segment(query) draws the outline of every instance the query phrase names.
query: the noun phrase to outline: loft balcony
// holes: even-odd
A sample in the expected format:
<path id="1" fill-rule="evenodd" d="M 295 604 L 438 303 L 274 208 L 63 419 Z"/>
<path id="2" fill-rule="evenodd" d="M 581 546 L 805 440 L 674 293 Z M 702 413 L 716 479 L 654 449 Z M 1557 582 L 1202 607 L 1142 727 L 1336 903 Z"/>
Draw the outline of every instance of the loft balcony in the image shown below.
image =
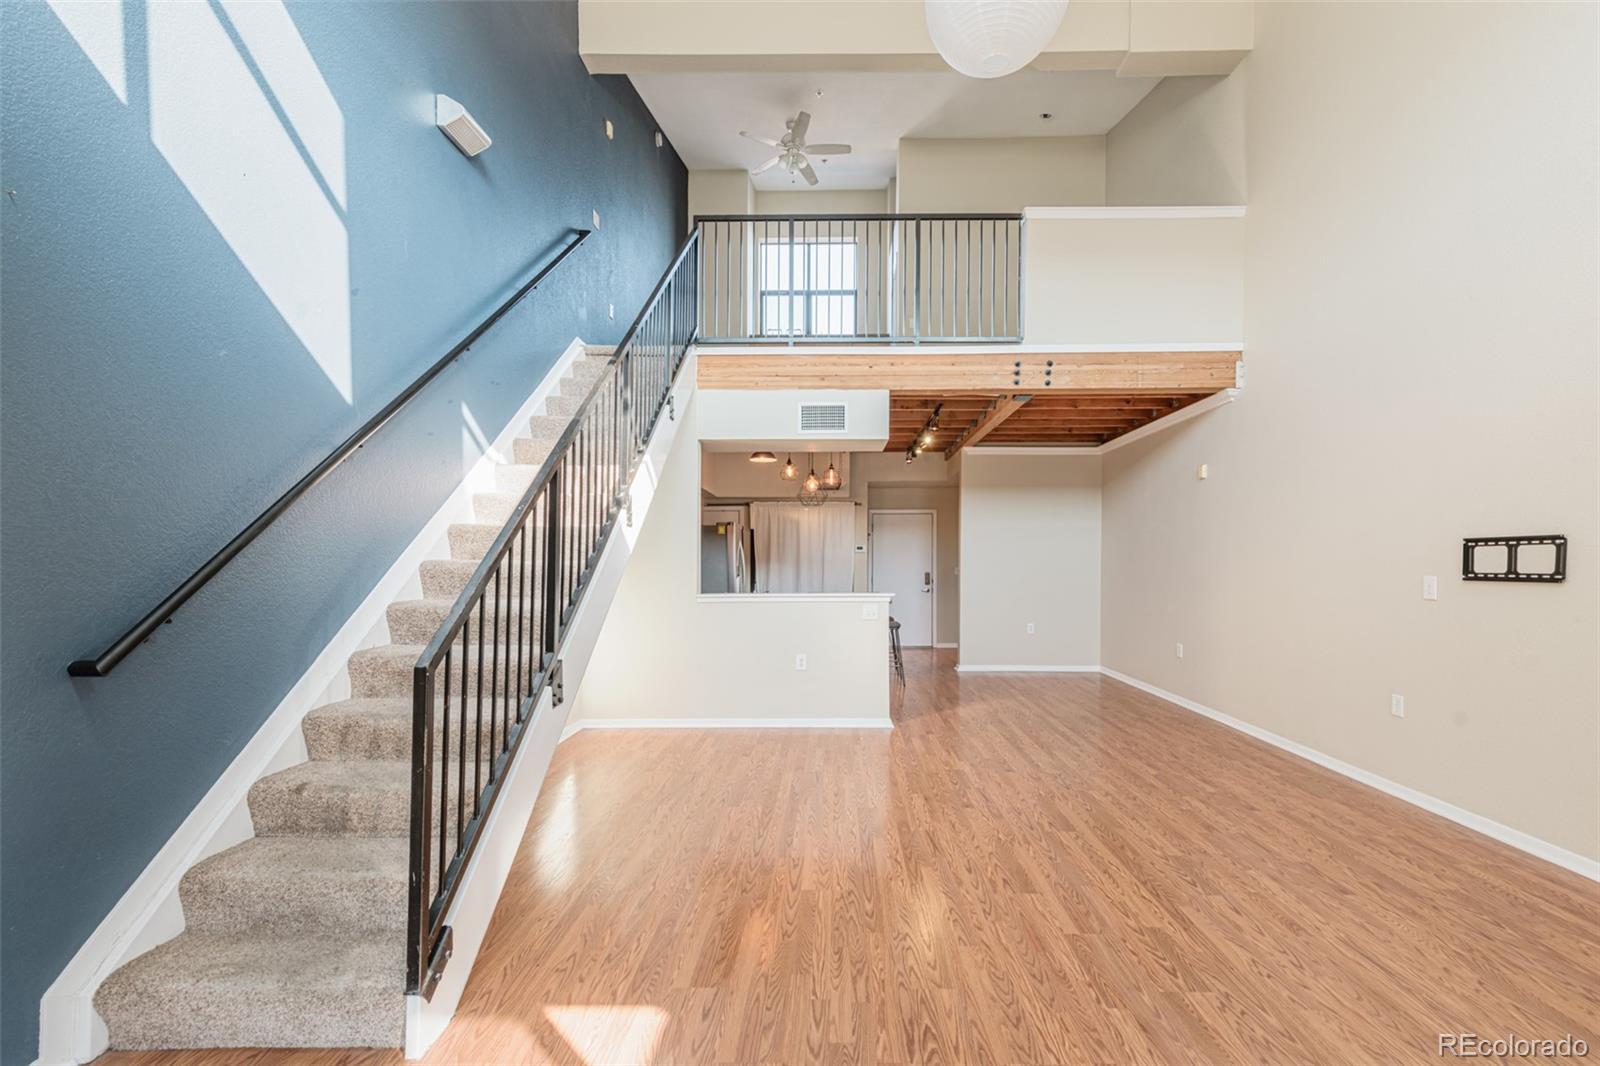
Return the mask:
<path id="1" fill-rule="evenodd" d="M 888 389 L 893 417 L 887 450 L 905 449 L 935 407 L 969 426 L 952 449 L 978 442 L 1102 445 L 1201 401 L 1226 402 L 1242 382 L 1242 282 L 1243 208 L 1034 208 L 1019 214 L 729 215 L 699 216 L 699 386 L 710 389 Z"/>

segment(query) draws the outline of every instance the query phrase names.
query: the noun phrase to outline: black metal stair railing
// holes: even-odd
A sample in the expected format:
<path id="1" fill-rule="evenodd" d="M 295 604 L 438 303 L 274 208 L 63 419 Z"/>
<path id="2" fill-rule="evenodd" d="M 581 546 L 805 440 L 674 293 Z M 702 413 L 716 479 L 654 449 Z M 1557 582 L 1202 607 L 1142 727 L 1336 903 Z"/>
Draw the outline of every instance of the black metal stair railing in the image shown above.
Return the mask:
<path id="1" fill-rule="evenodd" d="M 666 404 L 677 373 L 696 334 L 699 301 L 698 234 L 690 234 L 612 356 L 607 367 L 555 445 L 414 668 L 407 991 L 430 997 L 451 951 L 451 933 L 444 921 L 520 744 L 547 689 L 561 703 L 561 656 L 568 624 L 585 595 L 601 553 L 625 503 L 626 488 Z"/>

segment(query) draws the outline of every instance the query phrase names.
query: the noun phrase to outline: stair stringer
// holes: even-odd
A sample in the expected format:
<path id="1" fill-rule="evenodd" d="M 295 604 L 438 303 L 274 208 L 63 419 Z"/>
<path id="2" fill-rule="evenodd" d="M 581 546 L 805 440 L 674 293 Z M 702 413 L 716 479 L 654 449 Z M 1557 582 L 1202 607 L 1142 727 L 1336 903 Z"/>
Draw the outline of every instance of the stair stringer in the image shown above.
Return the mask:
<path id="1" fill-rule="evenodd" d="M 492 442 L 487 442 L 473 422 L 464 427 L 480 452 L 456 488 L 386 572 L 72 958 L 41 998 L 39 1051 L 35 1066 L 65 1066 L 91 1062 L 108 1049 L 108 1032 L 92 1001 L 101 984 L 124 964 L 183 933 L 185 924 L 179 893 L 180 880 L 195 864 L 255 836 L 247 800 L 251 787 L 261 778 L 309 759 L 301 722 L 312 709 L 350 696 L 349 659 L 356 652 L 389 642 L 387 608 L 398 600 L 420 596 L 419 566 L 425 560 L 450 558 L 449 525 L 474 521 L 474 495 L 496 489 L 495 467 L 512 461 L 513 441 L 526 432 L 529 421 L 558 392 L 563 378 L 587 350 L 583 340 L 575 338 Z"/>
<path id="2" fill-rule="evenodd" d="M 674 447 L 697 445 L 695 438 L 681 435 L 682 419 L 695 389 L 695 354 L 691 347 L 673 385 L 668 406 L 657 423 L 627 490 L 627 503 L 597 562 L 585 596 L 568 624 L 560 653 L 565 702 L 552 707 L 549 691 L 543 695 L 510 766 L 500 796 L 484 827 L 483 835 L 464 870 L 458 892 L 445 921 L 453 932 L 453 952 L 430 999 L 411 994 L 406 997 L 405 1057 L 420 1059 L 440 1036 L 455 1013 L 529 821 L 553 754 L 564 732 L 611 605 L 623 577 L 664 468 Z"/>

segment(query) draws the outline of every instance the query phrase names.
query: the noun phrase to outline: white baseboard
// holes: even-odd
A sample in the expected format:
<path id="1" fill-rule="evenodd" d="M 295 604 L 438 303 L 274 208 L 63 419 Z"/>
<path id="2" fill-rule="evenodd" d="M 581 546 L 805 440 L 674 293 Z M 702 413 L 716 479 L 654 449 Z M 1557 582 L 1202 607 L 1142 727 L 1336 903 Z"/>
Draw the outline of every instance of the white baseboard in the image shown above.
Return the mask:
<path id="1" fill-rule="evenodd" d="M 478 441 L 480 455 L 472 462 L 459 485 L 390 567 L 86 941 L 40 999 L 39 1063 L 47 1066 L 86 1063 L 106 1051 L 106 1029 L 93 1009 L 93 995 L 105 978 L 129 960 L 178 935 L 185 928 L 177 888 L 186 871 L 201 860 L 254 836 L 246 796 L 257 779 L 308 759 L 300 724 L 312 708 L 349 697 L 348 658 L 357 651 L 388 642 L 387 607 L 395 600 L 420 597 L 419 564 L 426 559 L 449 558 L 448 525 L 472 519 L 474 493 L 494 491 L 494 466 L 511 461 L 512 440 L 526 432 L 528 419 L 554 391 L 574 361 L 585 353 L 583 342 L 575 338 L 493 442 Z"/>
<path id="2" fill-rule="evenodd" d="M 1099 673 L 1102 667 L 1095 665 L 977 665 L 957 664 L 955 670 L 959 673 Z"/>
<path id="3" fill-rule="evenodd" d="M 1590 879 L 1600 881 L 1600 861 L 1594 860 L 1386 778 L 1254 725 L 1110 668 L 1101 667 L 1104 675 L 1265 742 L 1273 746 L 1513 847 Z"/>
<path id="4" fill-rule="evenodd" d="M 936 649 L 955 649 L 959 647 L 959 644 L 955 642 L 937 642 L 932 646 Z"/>
<path id="5" fill-rule="evenodd" d="M 663 729 L 893 729 L 893 720 L 887 716 L 876 717 L 756 718 L 641 718 L 619 719 L 584 719 L 570 723 L 562 735 L 562 740 L 584 730 Z"/>
<path id="6" fill-rule="evenodd" d="M 584 598 L 564 629 L 560 654 L 565 702 L 553 708 L 546 697 L 521 743 L 503 795 L 486 825 L 484 834 L 462 874 L 457 895 L 446 918 L 453 931 L 453 954 L 430 1000 L 414 995 L 406 997 L 405 1055 L 409 1059 L 421 1058 L 442 1034 L 457 1009 L 529 821 L 555 749 L 566 734 L 567 719 L 581 696 L 581 685 L 609 609 L 653 499 L 653 493 L 682 424 L 681 415 L 659 419 L 628 490 L 629 508 L 597 560 Z M 672 391 L 674 410 L 686 412 L 695 386 L 695 363 L 692 353 L 682 368 Z"/>

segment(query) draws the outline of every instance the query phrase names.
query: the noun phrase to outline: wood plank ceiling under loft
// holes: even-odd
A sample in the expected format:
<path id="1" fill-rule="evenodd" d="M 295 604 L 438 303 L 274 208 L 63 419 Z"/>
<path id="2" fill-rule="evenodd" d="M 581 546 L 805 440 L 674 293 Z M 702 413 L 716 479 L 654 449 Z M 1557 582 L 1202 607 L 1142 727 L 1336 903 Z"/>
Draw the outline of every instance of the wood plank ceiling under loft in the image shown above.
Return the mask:
<path id="1" fill-rule="evenodd" d="M 913 349 L 849 348 L 835 351 L 755 347 L 700 351 L 696 379 L 702 389 L 887 389 L 890 394 L 890 432 L 885 451 L 905 451 L 919 437 L 934 410 L 940 411 L 939 425 L 926 449 L 952 454 L 969 445 L 1100 445 L 1238 384 L 1242 351 L 1059 352 L 1011 349 L 963 350 L 954 346 Z"/>
<path id="2" fill-rule="evenodd" d="M 919 436 L 935 409 L 939 409 L 938 427 L 926 449 L 950 454 L 971 444 L 1099 445 L 1192 404 L 1217 391 L 1124 395 L 1077 396 L 1064 393 L 1043 395 L 983 392 L 928 392 L 895 389 L 890 396 L 890 431 L 886 451 L 906 451 Z"/>

